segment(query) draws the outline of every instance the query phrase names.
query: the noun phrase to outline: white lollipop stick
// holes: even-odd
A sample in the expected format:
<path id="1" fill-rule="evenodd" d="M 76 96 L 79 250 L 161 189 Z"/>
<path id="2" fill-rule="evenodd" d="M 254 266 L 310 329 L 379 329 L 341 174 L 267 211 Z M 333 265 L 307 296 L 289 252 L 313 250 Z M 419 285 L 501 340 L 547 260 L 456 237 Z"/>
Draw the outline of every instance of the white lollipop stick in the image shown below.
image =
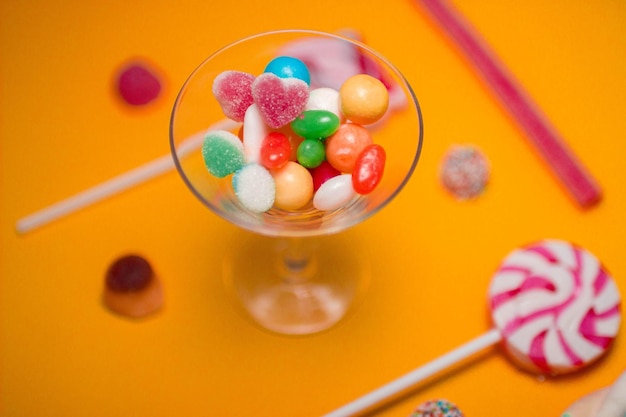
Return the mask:
<path id="1" fill-rule="evenodd" d="M 595 417 L 621 417 L 626 415 L 626 370 L 609 389 L 608 393 Z"/>
<path id="2" fill-rule="evenodd" d="M 446 354 L 363 396 L 323 416 L 324 417 L 347 417 L 366 410 L 391 397 L 448 368 L 482 350 L 499 342 L 503 338 L 497 328 L 492 330 L 482 335 Z"/>
<path id="3" fill-rule="evenodd" d="M 621 300 L 616 284 L 594 255 L 584 249 L 560 240 L 543 240 L 513 251 L 506 257 L 492 278 L 489 290 L 490 307 L 494 328 L 485 334 L 329 414 L 324 417 L 349 416 L 367 409 L 481 350 L 503 340 L 505 350 L 517 365 L 532 372 L 544 374 L 556 374 L 576 371 L 596 360 L 607 351 L 617 335 L 621 318 Z"/>
<path id="4" fill-rule="evenodd" d="M 171 170 L 175 165 L 171 155 L 166 155 L 152 161 L 77 194 L 40 210 L 17 221 L 16 230 L 20 233 L 26 233 L 51 222 L 130 188 Z M 235 122 L 230 120 L 223 120 L 211 126 L 206 130 L 198 133 L 182 141 L 177 149 L 177 156 L 183 157 L 201 146 L 206 131 L 219 129 L 230 130 L 239 125 Z"/>

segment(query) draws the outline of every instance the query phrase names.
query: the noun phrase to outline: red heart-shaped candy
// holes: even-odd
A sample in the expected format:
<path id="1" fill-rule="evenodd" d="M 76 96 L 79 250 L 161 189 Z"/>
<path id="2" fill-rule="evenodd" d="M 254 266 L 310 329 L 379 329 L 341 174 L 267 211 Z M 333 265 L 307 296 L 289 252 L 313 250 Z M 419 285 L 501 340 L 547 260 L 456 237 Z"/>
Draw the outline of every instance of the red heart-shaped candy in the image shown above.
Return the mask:
<path id="1" fill-rule="evenodd" d="M 257 105 L 263 119 L 268 126 L 275 129 L 279 128 L 291 122 L 303 112 L 309 96 L 309 86 L 305 81 L 295 78 L 281 78 L 272 73 L 263 73 L 256 78 L 252 85 L 252 93 L 254 101 Z"/>

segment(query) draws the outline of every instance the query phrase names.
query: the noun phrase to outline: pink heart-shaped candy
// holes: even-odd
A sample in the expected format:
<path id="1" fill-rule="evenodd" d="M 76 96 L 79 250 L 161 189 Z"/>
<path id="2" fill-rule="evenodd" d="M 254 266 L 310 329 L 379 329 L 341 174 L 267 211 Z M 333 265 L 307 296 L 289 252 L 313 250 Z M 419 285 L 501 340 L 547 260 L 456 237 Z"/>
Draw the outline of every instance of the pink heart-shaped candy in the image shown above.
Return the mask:
<path id="1" fill-rule="evenodd" d="M 252 85 L 255 79 L 254 75 L 239 71 L 224 71 L 215 78 L 212 88 L 213 93 L 220 105 L 224 114 L 229 118 L 235 121 L 243 121 L 247 108 L 254 102 L 252 95 Z"/>
<path id="2" fill-rule="evenodd" d="M 256 77 L 252 85 L 252 92 L 253 98 L 265 123 L 270 127 L 276 129 L 281 127 L 291 122 L 303 112 L 309 97 L 309 86 L 305 81 L 295 78 L 281 78 L 272 73 L 264 73 Z"/>

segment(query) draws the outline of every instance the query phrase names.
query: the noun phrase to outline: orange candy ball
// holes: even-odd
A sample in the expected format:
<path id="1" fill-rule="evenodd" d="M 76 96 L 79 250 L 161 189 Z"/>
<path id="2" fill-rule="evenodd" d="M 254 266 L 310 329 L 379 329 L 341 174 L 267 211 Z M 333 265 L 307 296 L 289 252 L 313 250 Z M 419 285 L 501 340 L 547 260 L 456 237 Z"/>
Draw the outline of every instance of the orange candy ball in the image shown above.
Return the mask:
<path id="1" fill-rule="evenodd" d="M 352 123 L 341 124 L 336 133 L 326 140 L 326 159 L 334 168 L 344 173 L 352 173 L 357 158 L 364 148 L 373 143 L 373 139 L 371 133 L 361 125 Z"/>
<path id="2" fill-rule="evenodd" d="M 310 172 L 304 167 L 296 162 L 290 161 L 280 168 L 270 171 L 275 181 L 275 196 L 274 207 L 285 210 L 297 210 L 303 208 L 311 199 L 313 195 L 313 181 Z"/>
<path id="3" fill-rule="evenodd" d="M 339 91 L 339 95 L 341 111 L 346 118 L 352 122 L 366 125 L 376 122 L 384 115 L 387 110 L 389 102 L 389 97 L 388 90 L 380 80 L 366 74 L 359 74 L 351 77 L 344 82 Z"/>

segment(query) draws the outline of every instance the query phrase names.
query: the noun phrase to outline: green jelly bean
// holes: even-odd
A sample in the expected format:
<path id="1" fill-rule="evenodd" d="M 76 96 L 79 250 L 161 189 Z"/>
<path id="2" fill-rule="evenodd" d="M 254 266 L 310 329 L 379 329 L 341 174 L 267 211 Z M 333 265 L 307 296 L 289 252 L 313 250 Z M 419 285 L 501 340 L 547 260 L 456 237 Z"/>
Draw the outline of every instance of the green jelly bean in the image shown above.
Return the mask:
<path id="1" fill-rule="evenodd" d="M 320 139 L 329 137 L 338 129 L 340 122 L 338 116 L 331 112 L 326 110 L 307 110 L 291 122 L 291 128 L 296 134 L 306 139 Z"/>
<path id="2" fill-rule="evenodd" d="M 297 151 L 297 159 L 300 164 L 306 168 L 317 168 L 325 159 L 325 150 L 324 145 L 319 139 L 306 139 L 299 144 Z"/>

